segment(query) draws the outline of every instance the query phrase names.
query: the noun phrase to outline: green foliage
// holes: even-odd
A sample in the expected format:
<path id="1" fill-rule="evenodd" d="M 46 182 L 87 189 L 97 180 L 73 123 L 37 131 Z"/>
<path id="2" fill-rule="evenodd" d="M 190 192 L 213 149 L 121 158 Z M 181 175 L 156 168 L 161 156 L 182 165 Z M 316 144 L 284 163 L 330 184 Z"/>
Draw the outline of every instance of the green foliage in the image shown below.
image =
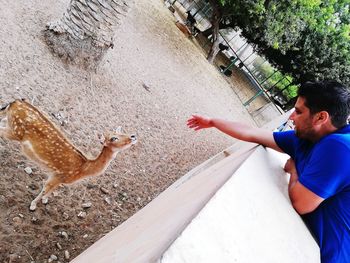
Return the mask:
<path id="1" fill-rule="evenodd" d="M 288 87 L 285 94 L 283 94 L 287 97 L 287 101 L 289 101 L 291 99 L 296 97 L 297 96 L 298 86 L 296 85 L 292 85 Z"/>
<path id="2" fill-rule="evenodd" d="M 275 69 L 268 64 L 261 64 L 253 63 L 259 73 L 256 77 L 258 78 L 262 85 L 266 90 L 270 90 L 271 94 L 277 94 L 281 92 L 286 99 L 288 101 L 293 98 L 297 96 L 297 85 L 290 85 L 293 83 L 293 79 L 291 76 L 285 75 L 281 72 Z"/>
<path id="3" fill-rule="evenodd" d="M 218 0 L 222 7 L 223 19 L 227 21 L 234 27 L 238 27 L 242 30 L 242 34 L 249 42 L 255 46 L 256 50 L 265 56 L 275 68 L 279 69 L 283 74 L 293 76 L 294 82 L 298 83 L 308 80 L 334 79 L 350 86 L 350 21 L 349 0 L 265 0 Z M 295 93 L 295 88 L 288 88 L 290 94 Z"/>

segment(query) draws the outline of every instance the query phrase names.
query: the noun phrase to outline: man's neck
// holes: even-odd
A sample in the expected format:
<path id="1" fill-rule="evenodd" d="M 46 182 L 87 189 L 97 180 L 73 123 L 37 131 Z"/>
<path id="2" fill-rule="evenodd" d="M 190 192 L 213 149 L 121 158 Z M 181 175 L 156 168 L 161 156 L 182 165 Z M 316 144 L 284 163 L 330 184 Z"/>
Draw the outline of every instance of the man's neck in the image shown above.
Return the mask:
<path id="1" fill-rule="evenodd" d="M 314 143 L 318 142 L 319 140 L 328 135 L 333 133 L 339 129 L 337 128 L 330 124 L 331 125 L 325 125 L 320 128 L 315 134 L 310 140 Z"/>

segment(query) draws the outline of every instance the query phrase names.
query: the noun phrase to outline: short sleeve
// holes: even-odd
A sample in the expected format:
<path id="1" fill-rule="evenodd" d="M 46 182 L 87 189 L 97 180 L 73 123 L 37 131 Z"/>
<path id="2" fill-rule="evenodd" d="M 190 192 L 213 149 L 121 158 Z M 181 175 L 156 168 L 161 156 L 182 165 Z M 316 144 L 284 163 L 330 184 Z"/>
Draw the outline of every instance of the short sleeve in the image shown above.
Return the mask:
<path id="1" fill-rule="evenodd" d="M 348 160 L 350 160 L 350 151 L 346 145 L 336 140 L 327 140 L 327 141 L 316 146 L 303 172 L 299 176 L 299 182 L 304 186 L 317 195 L 323 198 L 329 198 L 341 190 L 344 186 L 349 185 L 349 167 Z"/>
<path id="2" fill-rule="evenodd" d="M 279 148 L 281 148 L 285 153 L 289 155 L 294 159 L 295 159 L 296 140 L 297 140 L 294 130 L 289 130 L 291 131 L 278 132 L 274 132 L 273 135 L 275 141 Z"/>

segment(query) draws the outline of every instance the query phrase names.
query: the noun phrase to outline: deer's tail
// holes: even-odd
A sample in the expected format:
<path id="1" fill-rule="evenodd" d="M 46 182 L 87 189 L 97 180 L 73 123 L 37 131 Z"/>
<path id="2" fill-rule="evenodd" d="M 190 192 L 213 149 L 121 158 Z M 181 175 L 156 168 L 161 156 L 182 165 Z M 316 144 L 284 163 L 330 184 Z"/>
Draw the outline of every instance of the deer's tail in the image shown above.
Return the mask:
<path id="1" fill-rule="evenodd" d="M 9 105 L 10 104 L 6 104 L 6 105 L 1 107 L 0 110 L 0 111 L 4 111 Z"/>
<path id="2" fill-rule="evenodd" d="M 3 107 L 1 101 L 0 104 L 0 114 L 4 114 L 3 113 L 9 106 L 17 101 L 22 101 L 26 102 L 27 100 L 23 98 L 19 99 L 16 99 L 13 101 L 4 105 Z"/>
<path id="3" fill-rule="evenodd" d="M 6 110 L 10 105 L 12 103 L 9 103 L 3 106 L 0 106 L 0 117 L 4 116 L 5 114 L 6 116 Z"/>

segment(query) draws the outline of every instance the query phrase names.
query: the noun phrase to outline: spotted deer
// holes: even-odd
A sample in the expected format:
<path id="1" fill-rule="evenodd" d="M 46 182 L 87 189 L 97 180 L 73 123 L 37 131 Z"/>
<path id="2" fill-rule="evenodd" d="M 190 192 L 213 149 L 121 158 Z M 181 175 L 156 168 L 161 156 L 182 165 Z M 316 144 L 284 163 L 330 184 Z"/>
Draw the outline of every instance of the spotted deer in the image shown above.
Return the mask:
<path id="1" fill-rule="evenodd" d="M 52 122 L 41 112 L 36 108 L 24 100 L 16 100 L 0 110 L 0 136 L 11 140 L 20 141 L 23 153 L 32 160 L 48 171 L 49 176 L 38 196 L 31 202 L 30 209 L 32 211 L 36 210 L 37 203 L 41 198 L 43 203 L 47 203 L 47 198 L 49 194 L 61 184 L 70 184 L 87 177 L 100 175 L 105 172 L 110 163 L 120 151 L 127 149 L 137 141 L 135 135 L 129 135 L 122 133 L 120 129 L 104 136 L 103 149 L 96 159 L 93 160 L 88 158 L 74 146 Z"/>

